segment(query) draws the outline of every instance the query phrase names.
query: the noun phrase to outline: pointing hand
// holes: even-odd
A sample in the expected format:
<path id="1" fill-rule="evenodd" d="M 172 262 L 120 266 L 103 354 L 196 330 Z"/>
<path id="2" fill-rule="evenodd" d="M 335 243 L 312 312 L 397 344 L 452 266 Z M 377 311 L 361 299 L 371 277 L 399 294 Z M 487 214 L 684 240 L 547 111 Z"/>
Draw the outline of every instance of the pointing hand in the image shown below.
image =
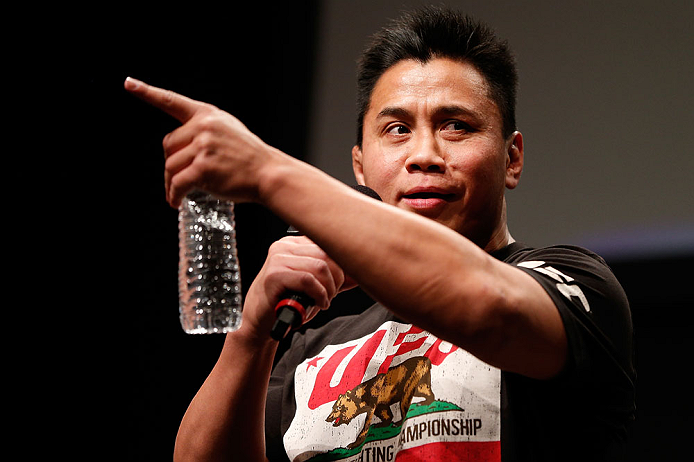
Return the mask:
<path id="1" fill-rule="evenodd" d="M 221 198 L 239 202 L 258 201 L 260 170 L 273 158 L 277 158 L 279 151 L 269 146 L 251 132 L 236 118 L 212 105 L 191 99 L 171 91 L 155 87 L 128 77 L 124 83 L 125 89 L 134 95 L 178 120 L 182 125 L 163 138 L 163 146 L 166 160 L 165 167 L 165 184 L 167 200 L 173 207 L 178 207 L 185 195 L 193 189 L 200 189 Z"/>

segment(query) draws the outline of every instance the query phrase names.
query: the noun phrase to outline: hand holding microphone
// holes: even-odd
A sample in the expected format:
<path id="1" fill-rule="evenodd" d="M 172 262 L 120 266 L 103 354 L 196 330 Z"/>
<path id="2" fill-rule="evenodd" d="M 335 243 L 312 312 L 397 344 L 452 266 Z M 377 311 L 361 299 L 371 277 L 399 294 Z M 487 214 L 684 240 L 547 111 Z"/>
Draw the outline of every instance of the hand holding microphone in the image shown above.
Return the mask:
<path id="1" fill-rule="evenodd" d="M 281 297 L 275 308 L 276 319 L 270 334 L 273 339 L 280 340 L 285 337 L 290 330 L 299 328 L 302 325 L 311 317 L 311 308 L 315 305 L 315 301 L 310 297 L 300 292 L 292 291 L 287 291 Z M 380 201 L 381 199 L 376 192 L 366 186 L 356 185 L 354 189 Z M 295 228 L 290 227 L 286 234 L 298 236 L 301 235 Z"/>

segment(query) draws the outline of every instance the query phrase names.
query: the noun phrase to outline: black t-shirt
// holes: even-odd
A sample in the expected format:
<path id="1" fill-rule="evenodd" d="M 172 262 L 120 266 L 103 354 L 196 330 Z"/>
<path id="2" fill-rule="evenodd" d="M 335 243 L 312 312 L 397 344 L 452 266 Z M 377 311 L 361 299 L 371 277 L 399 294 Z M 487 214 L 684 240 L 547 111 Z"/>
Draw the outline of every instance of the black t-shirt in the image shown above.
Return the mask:
<path id="1" fill-rule="evenodd" d="M 378 303 L 359 315 L 339 317 L 318 328 L 307 327 L 294 335 L 291 346 L 275 366 L 270 382 L 266 408 L 266 452 L 271 461 L 337 460 L 356 461 L 420 460 L 529 461 L 616 461 L 624 458 L 628 428 L 635 412 L 631 317 L 626 296 L 604 261 L 597 255 L 578 247 L 562 246 L 535 249 L 516 243 L 491 254 L 496 258 L 526 271 L 542 285 L 557 306 L 566 330 L 569 356 L 565 369 L 557 378 L 541 381 L 502 371 L 486 364 L 461 349 L 401 320 Z"/>

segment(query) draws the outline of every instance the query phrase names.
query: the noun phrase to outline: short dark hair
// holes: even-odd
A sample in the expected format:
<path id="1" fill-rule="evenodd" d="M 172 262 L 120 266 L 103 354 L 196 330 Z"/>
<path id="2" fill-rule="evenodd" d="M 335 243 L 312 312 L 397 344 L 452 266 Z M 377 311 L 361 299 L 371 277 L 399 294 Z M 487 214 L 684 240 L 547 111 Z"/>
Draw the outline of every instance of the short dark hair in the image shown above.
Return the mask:
<path id="1" fill-rule="evenodd" d="M 518 80 L 515 59 L 506 41 L 499 39 L 489 26 L 457 11 L 442 7 L 429 6 L 406 13 L 374 35 L 371 43 L 364 52 L 359 62 L 357 84 L 357 145 L 362 144 L 364 118 L 369 106 L 373 89 L 381 75 L 399 61 L 411 59 L 425 63 L 434 58 L 448 58 L 472 64 L 484 77 L 488 85 L 490 98 L 496 103 L 502 117 L 502 134 L 506 138 L 516 129 L 515 112 L 517 84 Z"/>

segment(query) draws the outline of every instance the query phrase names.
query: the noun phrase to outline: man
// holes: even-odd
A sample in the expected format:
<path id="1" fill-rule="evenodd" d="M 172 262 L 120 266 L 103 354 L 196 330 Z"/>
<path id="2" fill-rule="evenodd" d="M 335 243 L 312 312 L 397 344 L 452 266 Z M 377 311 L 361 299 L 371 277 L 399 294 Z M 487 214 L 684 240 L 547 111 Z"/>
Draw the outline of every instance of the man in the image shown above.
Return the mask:
<path id="1" fill-rule="evenodd" d="M 315 169 L 263 143 L 233 117 L 209 105 L 128 78 L 125 88 L 180 120 L 183 125 L 165 137 L 165 184 L 169 203 L 176 207 L 188 191 L 199 187 L 227 200 L 260 202 L 307 236 L 286 238 L 273 245 L 245 300 L 242 328 L 228 335 L 220 358 L 183 418 L 175 447 L 176 460 L 353 460 L 593 460 L 618 460 L 623 456 L 628 422 L 633 418 L 634 400 L 630 316 L 625 294 L 601 258 L 583 249 L 564 246 L 533 250 L 514 241 L 507 228 L 504 189 L 517 187 L 523 166 L 523 137 L 514 124 L 516 72 L 509 50 L 487 27 L 447 10 L 429 8 L 407 15 L 377 36 L 360 65 L 359 140 L 352 152 L 356 180 L 378 192 L 384 203 L 366 197 Z M 275 303 L 287 289 L 306 293 L 324 310 L 337 293 L 358 284 L 379 303 L 360 315 L 335 319 L 319 329 L 306 329 L 294 336 L 291 346 L 270 376 L 277 342 L 270 338 Z"/>

